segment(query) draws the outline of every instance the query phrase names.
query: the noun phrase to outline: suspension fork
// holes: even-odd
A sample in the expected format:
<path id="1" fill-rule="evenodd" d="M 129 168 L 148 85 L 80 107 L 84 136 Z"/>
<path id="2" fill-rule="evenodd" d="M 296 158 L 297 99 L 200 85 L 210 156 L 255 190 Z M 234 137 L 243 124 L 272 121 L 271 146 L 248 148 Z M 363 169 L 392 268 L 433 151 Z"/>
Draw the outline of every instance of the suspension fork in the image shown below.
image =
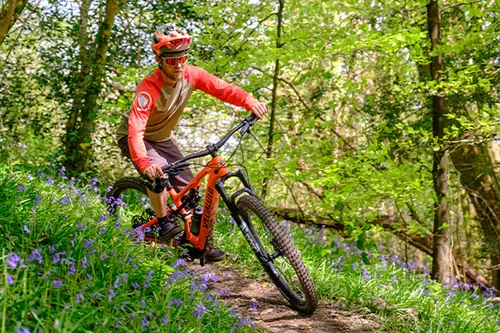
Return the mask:
<path id="1" fill-rule="evenodd" d="M 238 170 L 235 172 L 231 172 L 221 178 L 221 180 L 214 185 L 216 189 L 230 211 L 231 215 L 243 234 L 245 238 L 258 256 L 259 260 L 264 260 L 266 263 L 268 260 L 264 258 L 263 254 L 253 234 L 250 230 L 247 223 L 239 213 L 236 203 L 236 198 L 245 193 L 257 197 L 246 176 L 242 170 Z M 224 187 L 224 182 L 228 179 L 234 177 L 238 177 L 245 187 L 237 191 L 230 197 Z"/>

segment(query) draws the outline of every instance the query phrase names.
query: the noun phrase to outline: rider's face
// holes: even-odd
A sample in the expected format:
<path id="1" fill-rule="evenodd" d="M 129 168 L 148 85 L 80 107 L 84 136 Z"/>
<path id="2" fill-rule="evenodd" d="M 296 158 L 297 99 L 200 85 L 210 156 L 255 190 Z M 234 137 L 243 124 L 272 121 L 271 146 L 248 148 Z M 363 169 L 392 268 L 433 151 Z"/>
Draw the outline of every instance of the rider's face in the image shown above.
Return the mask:
<path id="1" fill-rule="evenodd" d="M 160 58 L 161 63 L 164 74 L 170 79 L 174 81 L 178 81 L 182 79 L 184 71 L 186 60 L 187 62 L 187 55 L 177 58 Z"/>

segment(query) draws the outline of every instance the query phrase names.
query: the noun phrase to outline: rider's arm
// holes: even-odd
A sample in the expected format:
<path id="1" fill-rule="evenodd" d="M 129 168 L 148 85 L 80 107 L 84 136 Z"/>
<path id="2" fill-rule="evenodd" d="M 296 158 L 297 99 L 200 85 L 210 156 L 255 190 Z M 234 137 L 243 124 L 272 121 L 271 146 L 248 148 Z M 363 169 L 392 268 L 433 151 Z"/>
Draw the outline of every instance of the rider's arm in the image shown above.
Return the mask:
<path id="1" fill-rule="evenodd" d="M 244 90 L 240 88 L 222 80 L 203 69 L 195 66 L 188 65 L 186 68 L 185 76 L 193 85 L 195 89 L 200 90 L 213 96 L 225 102 L 242 107 L 249 111 L 256 105 L 260 103 Z"/>
<path id="2" fill-rule="evenodd" d="M 128 142 L 132 160 L 139 168 L 142 172 L 150 166 L 151 162 L 147 154 L 146 148 L 143 140 L 147 122 L 149 115 L 155 104 L 157 93 L 154 89 L 147 89 L 150 87 L 141 84 L 137 89 L 135 99 L 130 112 L 128 124 Z"/>

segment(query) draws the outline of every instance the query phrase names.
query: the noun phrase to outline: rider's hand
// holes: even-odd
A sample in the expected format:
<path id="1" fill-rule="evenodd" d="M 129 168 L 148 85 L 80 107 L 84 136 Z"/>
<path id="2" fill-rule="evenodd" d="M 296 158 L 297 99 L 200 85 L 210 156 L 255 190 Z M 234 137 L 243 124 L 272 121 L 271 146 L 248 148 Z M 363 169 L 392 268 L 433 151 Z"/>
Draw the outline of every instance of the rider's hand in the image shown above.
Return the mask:
<path id="1" fill-rule="evenodd" d="M 264 103 L 258 103 L 252 107 L 250 111 L 254 114 L 260 119 L 262 119 L 263 115 L 268 111 L 267 105 Z"/>
<path id="2" fill-rule="evenodd" d="M 153 180 L 156 178 L 163 176 L 163 172 L 161 168 L 158 164 L 154 164 L 154 163 L 144 170 L 144 174 L 149 178 L 152 180 Z"/>

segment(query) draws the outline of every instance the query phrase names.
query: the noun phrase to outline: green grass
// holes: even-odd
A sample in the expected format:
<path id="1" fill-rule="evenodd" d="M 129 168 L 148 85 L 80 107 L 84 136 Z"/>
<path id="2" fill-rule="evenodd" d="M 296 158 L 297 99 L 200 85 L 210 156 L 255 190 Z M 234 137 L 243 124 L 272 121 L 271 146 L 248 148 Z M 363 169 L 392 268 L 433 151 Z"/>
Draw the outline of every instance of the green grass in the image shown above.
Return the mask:
<path id="1" fill-rule="evenodd" d="M 137 332 L 141 331 L 160 332 L 180 331 L 185 332 L 228 332 L 235 329 L 243 331 L 251 330 L 247 320 L 228 307 L 220 300 L 207 292 L 207 283 L 213 276 L 207 273 L 196 275 L 189 273 L 175 249 L 163 246 L 147 246 L 137 241 L 138 235 L 131 232 L 129 221 L 121 223 L 114 218 L 106 216 L 106 206 L 100 196 L 101 190 L 94 184 L 67 179 L 55 170 L 50 176 L 37 171 L 32 174 L 16 173 L 12 174 L 0 166 L 0 216 L 2 253 L 0 254 L 1 274 L 0 312 L 2 313 L 1 332 Z"/>
<path id="2" fill-rule="evenodd" d="M 376 252 L 368 253 L 368 265 L 362 261 L 362 252 L 353 244 L 343 243 L 333 236 L 328 236 L 325 231 L 294 227 L 288 222 L 282 221 L 283 227 L 288 230 L 299 250 L 314 279 L 321 302 L 325 306 L 334 303 L 341 306 L 343 310 L 361 312 L 376 318 L 381 324 L 381 330 L 396 332 L 500 332 L 500 306 L 493 301 L 490 293 L 480 293 L 477 287 L 462 283 L 451 282 L 444 285 L 431 280 L 426 274 L 417 274 L 413 263 L 405 264 L 396 256 L 382 256 Z M 262 278 L 263 276 L 242 236 L 238 233 L 231 233 L 231 242 L 222 242 L 222 246 L 226 251 L 235 253 L 238 261 L 237 267 L 250 269 L 254 278 Z M 236 226 L 222 218 L 217 230 L 236 230 Z M 230 237 L 222 231 L 218 238 Z"/>
<path id="3" fill-rule="evenodd" d="M 124 216 L 122 222 L 106 215 L 106 206 L 101 197 L 105 191 L 94 184 L 65 178 L 61 172 L 12 173 L 0 165 L 0 222 L 2 235 L 0 309 L 2 315 L 1 332 L 136 332 L 140 331 L 161 332 L 228 332 L 234 330 L 253 331 L 247 321 L 206 290 L 208 281 L 214 276 L 208 273 L 193 276 L 185 268 L 176 249 L 157 245 L 145 246 L 130 229 L 130 216 Z M 368 254 L 369 263 L 363 263 L 361 252 L 355 245 L 344 243 L 322 231 L 294 227 L 285 221 L 280 221 L 293 238 L 313 276 L 322 306 L 337 305 L 348 311 L 362 312 L 382 323 L 381 330 L 396 332 L 499 332 L 500 310 L 488 294 L 480 294 L 475 287 L 457 283 L 442 285 L 421 274 L 416 274 L 412 265 L 406 265 L 394 256 L 383 256 L 376 252 Z M 237 226 L 223 215 L 219 215 L 216 233 L 217 245 L 227 251 L 234 268 L 248 273 L 257 280 L 266 278 Z"/>

